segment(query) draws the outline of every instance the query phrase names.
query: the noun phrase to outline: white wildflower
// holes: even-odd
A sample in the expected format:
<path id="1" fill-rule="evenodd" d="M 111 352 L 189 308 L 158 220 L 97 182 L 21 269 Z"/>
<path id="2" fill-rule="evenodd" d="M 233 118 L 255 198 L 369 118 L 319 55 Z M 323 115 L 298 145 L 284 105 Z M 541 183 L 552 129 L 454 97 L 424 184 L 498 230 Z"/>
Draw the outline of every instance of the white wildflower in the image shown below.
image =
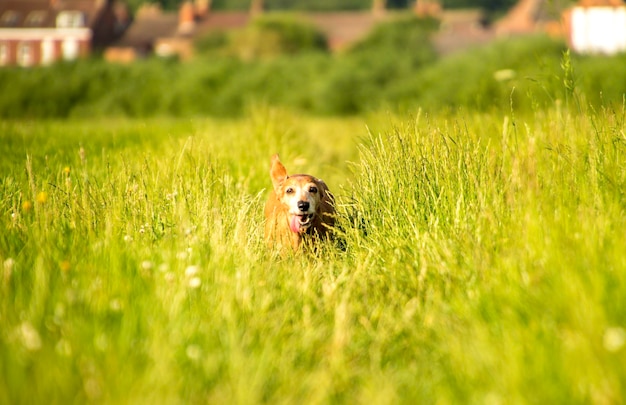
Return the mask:
<path id="1" fill-rule="evenodd" d="M 190 265 L 192 266 L 188 266 L 185 270 L 185 276 L 187 277 L 191 277 L 197 274 L 199 270 L 198 266 L 194 265 Z"/>
<path id="2" fill-rule="evenodd" d="M 195 361 L 199 360 L 202 354 L 202 350 L 201 349 L 198 345 L 193 344 L 186 347 L 186 354 L 189 359 Z"/>
<path id="3" fill-rule="evenodd" d="M 195 289 L 201 286 L 201 279 L 198 277 L 193 277 L 189 280 L 188 284 L 190 288 Z"/>
<path id="4" fill-rule="evenodd" d="M 36 351 L 40 349 L 42 345 L 42 341 L 38 331 L 34 327 L 31 323 L 27 322 L 23 322 L 20 326 L 19 330 L 23 345 L 27 350 L 32 351 Z"/>
<path id="5" fill-rule="evenodd" d="M 109 306 L 112 311 L 115 312 L 120 312 L 122 309 L 122 303 L 118 298 L 114 298 L 109 302 Z"/>
<path id="6" fill-rule="evenodd" d="M 150 230 L 150 224 L 148 223 L 144 223 L 146 224 L 141 225 L 139 231 L 140 234 L 143 234 Z"/>
<path id="7" fill-rule="evenodd" d="M 516 77 L 516 73 L 514 70 L 510 69 L 502 69 L 502 70 L 495 71 L 493 75 L 495 80 L 501 82 L 510 80 L 515 78 Z"/>
<path id="8" fill-rule="evenodd" d="M 4 270 L 8 272 L 11 272 L 15 264 L 15 260 L 12 258 L 7 258 L 3 263 Z"/>
<path id="9" fill-rule="evenodd" d="M 170 283 L 174 282 L 176 279 L 176 275 L 172 272 L 167 272 L 165 275 L 165 280 Z"/>
<path id="10" fill-rule="evenodd" d="M 167 272 L 169 269 L 169 265 L 166 263 L 162 263 L 158 266 L 158 270 L 163 273 Z"/>
<path id="11" fill-rule="evenodd" d="M 603 338 L 603 344 L 605 349 L 610 352 L 617 352 L 623 347 L 626 342 L 626 332 L 623 328 L 619 327 L 610 327 L 605 330 Z"/>

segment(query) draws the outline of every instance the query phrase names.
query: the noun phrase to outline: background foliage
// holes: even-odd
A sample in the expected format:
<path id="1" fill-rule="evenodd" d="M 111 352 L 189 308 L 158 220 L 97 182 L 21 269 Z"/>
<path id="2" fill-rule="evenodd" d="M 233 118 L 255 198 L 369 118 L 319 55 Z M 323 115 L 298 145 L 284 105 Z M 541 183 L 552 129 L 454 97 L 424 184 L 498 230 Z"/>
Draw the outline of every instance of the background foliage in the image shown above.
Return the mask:
<path id="1" fill-rule="evenodd" d="M 324 38 L 312 28 L 287 15 L 259 20 L 244 30 L 227 35 L 221 34 L 199 41 L 198 48 L 204 55 L 189 63 L 180 64 L 173 60 L 150 59 L 126 66 L 108 64 L 96 59 L 32 69 L 7 68 L 0 70 L 0 117 L 71 117 L 116 116 L 145 117 L 162 115 L 179 116 L 239 116 L 250 105 L 262 103 L 318 114 L 342 115 L 363 113 L 384 107 L 396 111 L 411 111 L 419 108 L 429 111 L 459 107 L 481 111 L 513 107 L 520 112 L 545 107 L 566 96 L 563 84 L 566 74 L 561 65 L 565 49 L 563 43 L 544 37 L 513 39 L 439 59 L 428 37 L 437 23 L 412 17 L 379 26 L 369 37 L 342 54 L 332 55 L 324 51 Z M 625 55 L 609 57 L 587 57 L 571 55 L 569 75 L 588 102 L 621 103 L 626 87 Z"/>
<path id="2" fill-rule="evenodd" d="M 254 18 L 248 26 L 242 29 L 232 31 L 227 33 L 219 31 L 211 33 L 196 40 L 195 48 L 199 52 L 210 57 L 236 57 L 244 61 L 264 60 L 284 56 L 292 56 L 297 54 L 328 51 L 326 37 L 311 24 L 294 14 L 275 13 L 267 16 Z"/>

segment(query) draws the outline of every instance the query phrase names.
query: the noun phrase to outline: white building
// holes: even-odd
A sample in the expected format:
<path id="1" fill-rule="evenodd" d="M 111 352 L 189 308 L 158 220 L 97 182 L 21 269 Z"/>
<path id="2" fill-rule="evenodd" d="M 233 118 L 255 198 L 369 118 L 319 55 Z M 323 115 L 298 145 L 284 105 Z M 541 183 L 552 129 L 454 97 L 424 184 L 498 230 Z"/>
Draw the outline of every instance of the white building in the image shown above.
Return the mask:
<path id="1" fill-rule="evenodd" d="M 610 55 L 626 51 L 626 6 L 619 0 L 593 0 L 580 3 L 569 11 L 569 40 L 572 50 L 581 53 L 606 54 Z"/>

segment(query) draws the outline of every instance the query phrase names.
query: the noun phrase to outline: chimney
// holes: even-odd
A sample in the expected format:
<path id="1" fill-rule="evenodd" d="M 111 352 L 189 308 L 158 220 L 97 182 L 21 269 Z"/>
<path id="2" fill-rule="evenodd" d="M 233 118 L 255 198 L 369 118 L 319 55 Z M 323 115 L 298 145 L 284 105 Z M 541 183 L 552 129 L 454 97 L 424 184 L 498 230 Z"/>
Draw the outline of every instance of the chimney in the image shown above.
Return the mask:
<path id="1" fill-rule="evenodd" d="M 264 7 L 263 0 L 251 0 L 250 10 L 250 14 L 254 16 L 262 13 Z"/>
<path id="2" fill-rule="evenodd" d="M 189 1 L 185 1 L 182 5 L 179 11 L 179 15 L 178 32 L 182 34 L 188 34 L 194 29 L 195 25 L 195 11 L 194 4 Z"/>
<path id="3" fill-rule="evenodd" d="M 207 17 L 210 11 L 211 5 L 211 0 L 195 0 L 195 8 L 196 16 L 200 19 Z"/>
<path id="4" fill-rule="evenodd" d="M 372 5 L 372 12 L 375 16 L 379 16 L 384 14 L 385 13 L 386 5 L 386 0 L 373 0 Z"/>

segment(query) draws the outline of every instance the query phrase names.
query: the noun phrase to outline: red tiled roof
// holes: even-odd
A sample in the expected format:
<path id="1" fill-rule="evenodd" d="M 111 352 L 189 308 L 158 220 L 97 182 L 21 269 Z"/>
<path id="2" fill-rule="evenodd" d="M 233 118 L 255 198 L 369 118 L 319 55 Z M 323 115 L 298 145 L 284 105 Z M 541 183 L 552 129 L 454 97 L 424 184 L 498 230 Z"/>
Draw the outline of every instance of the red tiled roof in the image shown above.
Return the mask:
<path id="1" fill-rule="evenodd" d="M 238 28 L 242 27 L 246 25 L 250 19 L 250 14 L 247 12 L 211 12 L 207 17 L 201 24 L 211 29 L 221 30 Z"/>
<path id="2" fill-rule="evenodd" d="M 328 38 L 331 49 L 340 49 L 364 38 L 371 30 L 377 24 L 395 17 L 394 13 L 388 12 L 381 14 L 376 14 L 369 11 L 364 11 L 360 12 L 308 13 L 304 16 L 323 33 Z"/>
<path id="3" fill-rule="evenodd" d="M 154 14 L 143 16 L 138 16 L 129 27 L 124 34 L 114 45 L 117 46 L 130 47 L 151 48 L 155 40 L 160 37 L 167 37 L 175 34 L 178 26 L 178 17 L 174 14 L 169 13 L 167 14 Z"/>
<path id="4" fill-rule="evenodd" d="M 578 3 L 579 6 L 586 7 L 615 7 L 624 6 L 624 2 L 621 0 L 580 0 Z"/>
<path id="5" fill-rule="evenodd" d="M 135 19 L 126 32 L 115 44 L 115 46 L 150 48 L 158 38 L 173 37 L 178 36 L 179 21 L 178 16 L 174 13 L 166 13 L 152 10 L 154 11 L 148 12 L 138 13 Z M 211 12 L 207 17 L 199 21 L 197 21 L 191 32 L 186 33 L 194 36 L 216 30 L 228 30 L 242 27 L 246 25 L 250 17 L 248 12 Z"/>
<path id="6" fill-rule="evenodd" d="M 232 12 L 211 12 L 204 20 L 198 21 L 193 34 L 199 36 L 214 31 L 226 31 L 245 27 L 251 18 L 250 14 L 246 12 L 239 12 L 236 11 Z"/>
<path id="7" fill-rule="evenodd" d="M 92 0 L 58 0 L 54 1 L 48 0 L 0 0 L 0 28 L 28 28 L 37 27 L 52 28 L 56 26 L 56 18 L 59 13 L 63 11 L 79 11 L 85 14 L 85 18 L 86 26 L 90 27 L 94 24 L 100 10 L 106 5 L 106 1 Z"/>

